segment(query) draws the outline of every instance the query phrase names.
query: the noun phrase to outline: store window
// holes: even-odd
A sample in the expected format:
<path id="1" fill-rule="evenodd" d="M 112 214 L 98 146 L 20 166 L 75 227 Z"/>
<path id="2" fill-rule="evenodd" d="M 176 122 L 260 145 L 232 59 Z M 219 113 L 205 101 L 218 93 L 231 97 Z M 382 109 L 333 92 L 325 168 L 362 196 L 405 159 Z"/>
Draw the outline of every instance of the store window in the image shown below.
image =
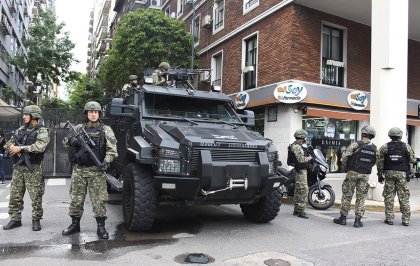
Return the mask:
<path id="1" fill-rule="evenodd" d="M 357 126 L 357 122 L 353 120 L 346 120 L 326 118 L 303 116 L 303 127 L 308 133 L 307 144 L 312 146 L 321 150 L 327 160 L 329 167 L 329 173 L 343 173 L 341 162 L 341 157 L 347 146 L 356 141 Z"/>

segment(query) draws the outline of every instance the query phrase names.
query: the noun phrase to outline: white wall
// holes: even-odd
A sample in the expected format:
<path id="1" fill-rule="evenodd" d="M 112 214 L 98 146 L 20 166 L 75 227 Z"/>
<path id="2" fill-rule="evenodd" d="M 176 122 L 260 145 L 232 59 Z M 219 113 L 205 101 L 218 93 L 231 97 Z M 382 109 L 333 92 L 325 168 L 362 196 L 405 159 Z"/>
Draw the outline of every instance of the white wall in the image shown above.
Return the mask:
<path id="1" fill-rule="evenodd" d="M 271 139 L 277 148 L 279 152 L 279 159 L 283 164 L 283 166 L 287 166 L 287 149 L 288 145 L 292 143 L 295 139 L 293 135 L 296 130 L 302 127 L 302 111 L 293 109 L 292 105 L 278 104 L 277 122 L 268 122 L 265 114 L 264 133 L 265 137 Z M 266 109 L 266 113 L 267 115 L 267 107 Z"/>

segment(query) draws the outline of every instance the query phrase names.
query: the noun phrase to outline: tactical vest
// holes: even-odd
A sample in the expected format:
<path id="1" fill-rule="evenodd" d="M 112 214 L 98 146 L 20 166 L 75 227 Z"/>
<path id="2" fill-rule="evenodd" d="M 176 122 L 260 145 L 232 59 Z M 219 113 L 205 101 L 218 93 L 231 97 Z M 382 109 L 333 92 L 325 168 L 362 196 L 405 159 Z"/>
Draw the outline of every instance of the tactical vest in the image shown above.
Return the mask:
<path id="1" fill-rule="evenodd" d="M 28 146 L 34 144 L 36 141 L 39 129 L 43 126 L 37 125 L 36 125 L 32 131 L 28 131 L 27 127 L 23 128 L 25 129 L 18 130 L 17 134 L 15 135 L 15 139 L 17 140 L 16 144 L 20 146 Z M 33 164 L 41 164 L 42 161 L 44 156 L 44 152 L 40 153 L 28 153 L 29 155 L 29 161 Z M 18 162 L 20 158 L 16 155 L 13 156 L 14 163 Z"/>
<path id="2" fill-rule="evenodd" d="M 292 144 L 288 146 L 288 151 L 287 164 L 290 166 L 292 166 L 297 170 L 307 169 L 309 162 L 303 163 L 299 163 L 295 154 L 292 150 L 291 148 Z M 307 156 L 308 156 L 307 150 L 300 144 L 295 144 L 293 145 L 299 145 L 303 149 L 305 158 Z"/>
<path id="3" fill-rule="evenodd" d="M 103 162 L 106 154 L 106 142 L 103 128 L 104 124 L 102 123 L 97 127 L 93 128 L 92 126 L 88 128 L 83 126 L 90 139 L 95 143 L 95 147 L 90 147 L 100 161 Z M 88 156 L 83 156 L 82 158 L 75 156 L 81 147 L 69 150 L 69 154 L 71 161 L 79 165 L 84 166 L 95 166 L 93 159 Z"/>
<path id="4" fill-rule="evenodd" d="M 384 170 L 406 171 L 409 169 L 409 165 L 408 158 L 406 150 L 406 144 L 403 142 L 397 141 L 399 142 L 393 141 L 395 142 L 389 142 L 387 143 L 388 151 L 384 159 Z"/>
<path id="5" fill-rule="evenodd" d="M 349 171 L 353 171 L 362 174 L 370 174 L 373 166 L 375 165 L 376 161 L 376 155 L 377 149 L 375 145 L 373 144 L 368 145 L 364 143 L 364 142 L 360 140 L 361 141 L 357 141 L 358 147 L 357 149 L 349 159 L 348 162 L 348 169 Z"/>

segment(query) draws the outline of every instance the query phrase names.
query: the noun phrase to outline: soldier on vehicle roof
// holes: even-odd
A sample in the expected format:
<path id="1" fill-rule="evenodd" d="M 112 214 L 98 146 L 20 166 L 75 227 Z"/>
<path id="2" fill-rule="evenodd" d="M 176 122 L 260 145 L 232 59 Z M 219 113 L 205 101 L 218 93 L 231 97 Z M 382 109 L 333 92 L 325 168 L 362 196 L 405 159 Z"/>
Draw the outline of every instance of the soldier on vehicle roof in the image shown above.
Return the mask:
<path id="1" fill-rule="evenodd" d="M 83 208 L 87 192 L 88 190 L 97 223 L 97 234 L 100 239 L 108 239 L 109 235 L 105 228 L 106 212 L 105 204 L 108 198 L 106 178 L 102 171 L 106 170 L 111 162 L 117 157 L 116 138 L 112 129 L 100 120 L 101 111 L 101 107 L 99 103 L 92 101 L 85 104 L 84 109 L 84 113 L 86 117 L 85 123 L 76 126 L 76 131 L 80 131 L 83 127 L 95 144 L 93 150 L 98 158 L 103 162 L 100 170 L 94 163 L 91 157 L 81 146 L 79 140 L 71 133 L 63 139 L 63 144 L 69 148 L 69 158 L 73 165 L 70 192 L 71 201 L 69 209 L 69 215 L 72 219 L 72 222 L 68 228 L 62 232 L 62 235 L 71 235 L 80 231 L 80 222 L 83 212 Z"/>
<path id="2" fill-rule="evenodd" d="M 170 64 L 166 62 L 161 62 L 163 63 L 160 63 L 157 70 L 152 74 L 153 82 L 156 85 L 166 85 L 166 81 L 165 77 L 161 76 L 160 74 L 167 71 L 172 68 L 171 67 Z"/>
<path id="3" fill-rule="evenodd" d="M 7 142 L 4 147 L 12 157 L 14 161 L 12 181 L 10 190 L 9 213 L 11 220 L 3 229 L 8 230 L 22 226 L 21 219 L 21 213 L 24 207 L 24 196 L 26 189 L 32 201 L 32 231 L 41 231 L 41 226 L 40 221 L 43 217 L 42 198 L 44 193 L 45 187 L 41 164 L 43 159 L 45 150 L 50 140 L 47 128 L 39 124 L 39 121 L 42 117 L 41 109 L 35 105 L 30 105 L 23 108 L 23 114 L 22 118 L 24 123 Z"/>

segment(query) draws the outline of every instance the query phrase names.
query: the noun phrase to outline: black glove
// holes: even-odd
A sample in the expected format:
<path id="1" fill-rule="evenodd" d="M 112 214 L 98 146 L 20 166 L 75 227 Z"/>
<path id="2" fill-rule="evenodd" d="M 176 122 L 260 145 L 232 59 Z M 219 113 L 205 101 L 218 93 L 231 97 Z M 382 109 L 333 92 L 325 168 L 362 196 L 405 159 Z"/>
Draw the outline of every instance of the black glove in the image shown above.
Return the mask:
<path id="1" fill-rule="evenodd" d="M 106 171 L 108 169 L 109 165 L 110 164 L 106 161 L 105 161 L 100 165 L 99 169 L 102 171 Z"/>
<path id="2" fill-rule="evenodd" d="M 376 174 L 378 175 L 378 182 L 382 184 L 384 181 L 384 175 L 381 173 Z"/>
<path id="3" fill-rule="evenodd" d="M 70 137 L 68 140 L 68 142 L 69 146 L 74 147 L 80 147 L 80 143 L 78 139 L 75 137 Z"/>
<path id="4" fill-rule="evenodd" d="M 81 149 L 78 151 L 77 152 L 74 157 L 75 157 L 75 161 L 78 162 L 85 162 L 90 160 L 90 158 L 89 154 L 82 149 Z"/>

